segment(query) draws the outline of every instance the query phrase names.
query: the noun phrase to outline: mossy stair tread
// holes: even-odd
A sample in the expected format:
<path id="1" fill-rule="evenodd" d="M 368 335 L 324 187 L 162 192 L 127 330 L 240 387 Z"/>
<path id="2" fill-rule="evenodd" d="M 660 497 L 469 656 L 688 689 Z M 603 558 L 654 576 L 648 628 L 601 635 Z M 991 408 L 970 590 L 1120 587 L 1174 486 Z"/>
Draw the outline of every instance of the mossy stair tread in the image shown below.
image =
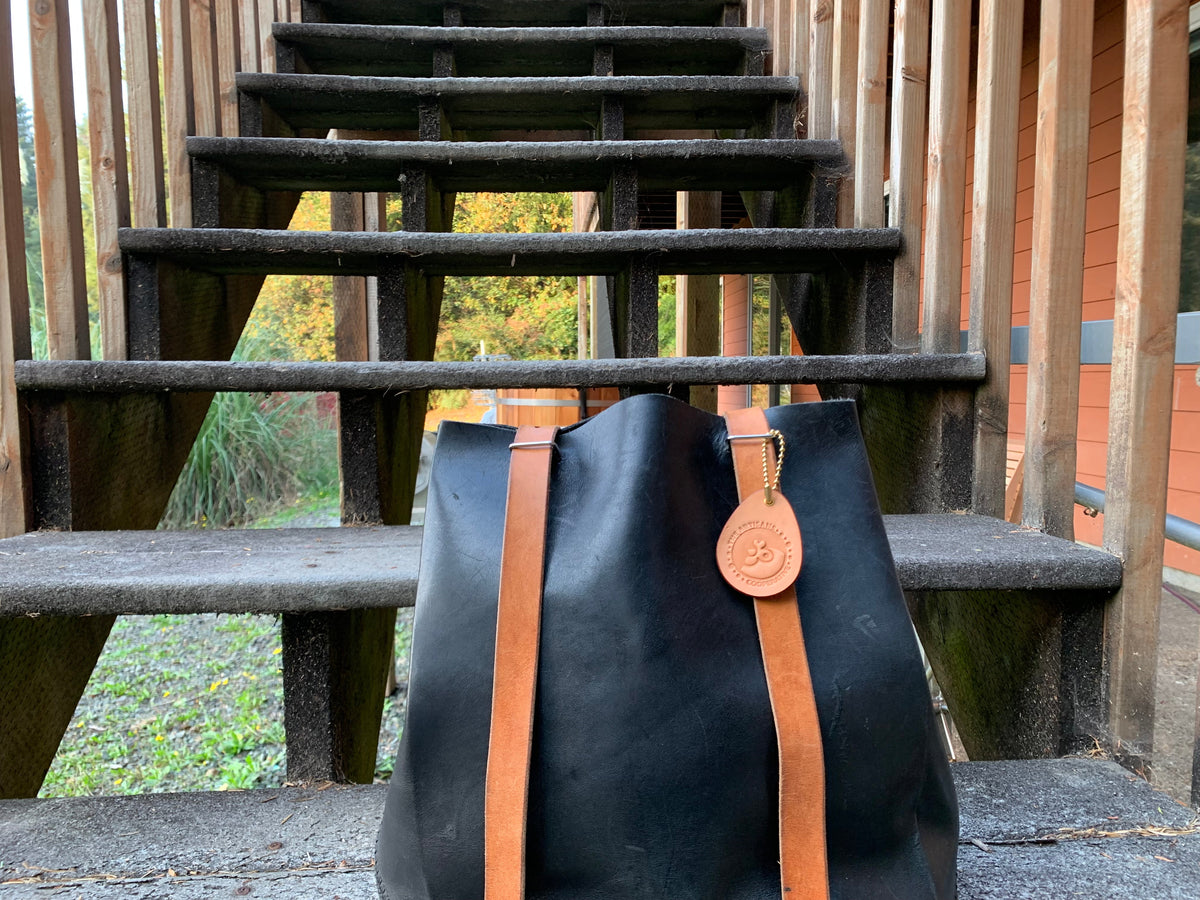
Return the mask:
<path id="1" fill-rule="evenodd" d="M 335 896 L 348 900 L 375 900 L 374 856 L 386 785 L 273 788 L 249 791 L 39 800 L 0 800 L 0 881 L 6 898 L 37 898 L 52 893 L 89 900 L 134 896 L 168 896 L 180 899 L 241 895 L 272 898 Z M 957 763 L 952 768 L 962 812 L 958 887 L 961 900 L 1015 899 L 1050 900 L 1079 895 L 1094 900 L 1191 900 L 1200 895 L 1200 835 L 1194 827 L 1193 813 L 1110 761 L 1084 759 Z"/>
<path id="2" fill-rule="evenodd" d="M 799 183 L 814 166 L 838 166 L 843 157 L 839 142 L 808 140 L 679 140 L 603 142 L 437 142 L 254 138 L 189 138 L 188 149 L 193 159 L 213 164 L 248 186 L 271 190 L 363 190 L 396 191 L 406 168 L 422 168 L 441 190 L 454 191 L 603 191 L 617 166 L 633 166 L 643 190 L 739 190 L 780 188 Z"/>

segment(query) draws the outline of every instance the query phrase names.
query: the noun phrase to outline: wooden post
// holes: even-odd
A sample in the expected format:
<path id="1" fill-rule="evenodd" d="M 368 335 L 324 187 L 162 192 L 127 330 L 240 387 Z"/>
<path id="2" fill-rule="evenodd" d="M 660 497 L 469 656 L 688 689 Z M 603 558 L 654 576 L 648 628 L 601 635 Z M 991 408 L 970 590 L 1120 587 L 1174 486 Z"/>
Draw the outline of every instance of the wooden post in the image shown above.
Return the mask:
<path id="1" fill-rule="evenodd" d="M 861 228 L 876 228 L 885 225 L 883 187 L 885 163 L 888 34 L 889 30 L 889 0 L 861 0 L 857 78 L 856 150 L 854 156 L 854 226 Z"/>
<path id="2" fill-rule="evenodd" d="M 137 227 L 165 227 L 167 223 L 161 108 L 159 104 L 159 74 L 154 0 L 125 0 L 126 70 L 129 83 L 145 86 L 145 90 L 129 90 L 129 143 L 132 160 L 131 184 L 133 220 Z"/>
<path id="3" fill-rule="evenodd" d="M 219 118 L 220 134 L 230 137 L 238 136 L 238 98 L 236 84 L 236 76 L 241 67 L 240 47 L 239 4 L 236 0 L 215 0 L 214 12 L 216 35 Z"/>
<path id="4" fill-rule="evenodd" d="M 257 0 L 237 0 L 239 8 L 239 29 L 241 72 L 261 72 L 259 55 L 260 41 L 258 35 L 259 24 Z"/>
<path id="5" fill-rule="evenodd" d="M 847 172 L 842 178 L 839 188 L 836 219 L 838 227 L 851 227 L 854 222 L 854 202 L 855 196 L 853 180 L 855 167 L 857 113 L 860 0 L 836 0 L 834 23 L 834 45 L 831 107 L 833 136 L 840 140 L 849 165 Z"/>
<path id="6" fill-rule="evenodd" d="M 925 128 L 928 93 L 930 12 L 929 0 L 896 0 L 892 79 L 892 107 L 890 149 L 890 180 L 889 225 L 902 231 L 903 247 L 894 264 L 893 289 L 893 351 L 913 352 L 919 349 L 921 253 L 924 195 L 925 153 Z"/>
<path id="7" fill-rule="evenodd" d="M 836 137 L 833 120 L 834 34 L 834 0 L 811 0 L 811 16 L 808 83 L 809 87 L 807 132 L 810 139 L 831 139 Z"/>
<path id="8" fill-rule="evenodd" d="M 117 229 L 130 226 L 130 205 L 122 91 L 120 47 L 117 0 L 84 0 L 84 15 L 89 106 L 89 131 L 101 333 L 104 359 L 118 360 L 127 359 L 127 322 L 125 300 L 125 282 L 120 249 L 117 242 Z"/>
<path id="9" fill-rule="evenodd" d="M 1125 560 L 1123 586 L 1107 611 L 1106 630 L 1111 728 L 1123 755 L 1137 757 L 1152 751 L 1159 598 L 1161 587 L 1180 259 L 1180 243 L 1188 98 L 1188 18 L 1186 5 L 1172 0 L 1129 0 L 1127 7 L 1121 189 L 1104 546 Z"/>
<path id="10" fill-rule="evenodd" d="M 272 73 L 276 71 L 275 51 L 275 44 L 272 32 L 272 26 L 276 18 L 274 0 L 259 0 L 258 13 L 258 30 L 260 71 L 266 73 Z"/>
<path id="11" fill-rule="evenodd" d="M 790 46 L 791 50 L 790 73 L 801 77 L 806 92 L 809 81 L 810 28 L 812 12 L 811 7 L 812 0 L 792 0 L 793 10 L 788 26 L 792 34 Z"/>
<path id="12" fill-rule="evenodd" d="M 365 277 L 359 276 L 334 276 L 333 282 L 336 357 L 340 360 L 366 361 L 369 357 L 368 342 L 368 321 Z M 364 194 L 339 192 L 331 195 L 331 230 L 341 232 L 363 232 L 365 227 Z"/>
<path id="13" fill-rule="evenodd" d="M 90 359 L 85 263 L 75 119 L 68 0 L 31 0 L 29 8 L 34 104 L 34 123 L 38 196 L 49 351 L 52 359 Z"/>
<path id="14" fill-rule="evenodd" d="M 1005 477 L 1007 456 L 1015 208 L 1023 18 L 1023 7 L 999 0 L 981 0 L 972 228 L 969 350 L 987 353 L 988 379 L 975 394 L 974 480 L 972 510 L 980 515 L 1002 516 L 1006 507 Z"/>
<path id="15" fill-rule="evenodd" d="M 792 68 L 792 49 L 791 44 L 793 36 L 792 18 L 794 13 L 793 6 L 795 0 L 775 0 L 774 5 L 773 36 L 772 44 L 773 62 L 772 75 L 790 75 L 796 73 Z"/>
<path id="16" fill-rule="evenodd" d="M 205 136 L 219 135 L 220 108 L 216 42 L 216 26 L 212 0 L 187 0 L 189 8 L 194 98 L 195 134 Z"/>
<path id="17" fill-rule="evenodd" d="M 1032 264 L 1031 268 L 1028 396 L 1026 428 L 1026 472 L 1023 523 L 1062 537 L 1072 539 L 1073 533 L 1087 175 L 1094 10 L 1092 0 L 1048 0 L 1042 5 L 1039 62 L 1037 153 L 1035 168 Z"/>
<path id="18" fill-rule="evenodd" d="M 186 137 L 194 131 L 194 116 L 190 29 L 190 18 L 186 5 L 189 0 L 162 0 L 163 64 L 165 87 L 165 111 L 170 193 L 171 227 L 191 227 L 191 181 L 190 162 L 186 149 Z"/>
<path id="19" fill-rule="evenodd" d="M 951 353 L 959 350 L 965 192 L 966 143 L 969 79 L 971 4 L 955 0 L 934 0 L 933 12 L 927 182 L 928 204 L 924 256 L 925 269 L 922 350 L 932 353 Z"/>
<path id="20" fill-rule="evenodd" d="M 716 275 L 678 275 L 676 282 L 676 356 L 721 356 L 720 278 Z M 677 196 L 677 229 L 700 228 L 716 229 L 721 227 L 721 191 L 679 192 Z M 691 393 L 691 401 L 693 405 L 711 412 L 716 412 L 717 391 L 715 386 L 693 386 Z"/>

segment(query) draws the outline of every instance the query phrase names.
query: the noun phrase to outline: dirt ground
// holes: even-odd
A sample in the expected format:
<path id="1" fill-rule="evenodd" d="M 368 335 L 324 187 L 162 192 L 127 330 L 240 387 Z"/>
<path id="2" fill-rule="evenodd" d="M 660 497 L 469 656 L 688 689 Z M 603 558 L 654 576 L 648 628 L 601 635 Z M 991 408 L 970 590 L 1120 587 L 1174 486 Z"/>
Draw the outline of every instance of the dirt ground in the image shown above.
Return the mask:
<path id="1" fill-rule="evenodd" d="M 1155 756 L 1152 781 L 1181 802 L 1189 802 L 1193 749 L 1198 736 L 1196 723 L 1198 711 L 1197 674 L 1200 669 L 1200 614 L 1164 589 L 1160 611 L 1160 641 L 1156 691 L 1157 703 L 1155 727 Z M 1200 595 L 1174 586 L 1174 590 L 1200 605 Z"/>

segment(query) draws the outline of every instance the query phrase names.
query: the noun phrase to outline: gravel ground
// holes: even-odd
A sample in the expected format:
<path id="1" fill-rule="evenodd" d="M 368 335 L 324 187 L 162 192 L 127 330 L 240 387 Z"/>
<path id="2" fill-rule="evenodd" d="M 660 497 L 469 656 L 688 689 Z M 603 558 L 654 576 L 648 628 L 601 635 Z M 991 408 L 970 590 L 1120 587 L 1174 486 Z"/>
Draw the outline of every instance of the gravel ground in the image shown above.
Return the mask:
<path id="1" fill-rule="evenodd" d="M 1160 610 L 1159 653 L 1156 687 L 1155 756 L 1152 778 L 1154 783 L 1181 802 L 1189 802 L 1193 749 L 1197 736 L 1197 716 L 1200 711 L 1200 698 L 1197 691 L 1197 676 L 1200 669 L 1200 614 L 1176 597 L 1164 590 Z M 1200 606 L 1200 595 L 1175 587 L 1176 591 Z"/>

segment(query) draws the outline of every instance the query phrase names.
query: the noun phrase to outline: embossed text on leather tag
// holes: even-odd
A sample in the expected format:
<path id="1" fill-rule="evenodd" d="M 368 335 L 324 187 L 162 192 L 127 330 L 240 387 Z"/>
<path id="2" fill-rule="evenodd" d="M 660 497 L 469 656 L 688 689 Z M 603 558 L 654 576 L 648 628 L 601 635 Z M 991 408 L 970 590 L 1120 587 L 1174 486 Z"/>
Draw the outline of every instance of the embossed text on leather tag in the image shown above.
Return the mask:
<path id="1" fill-rule="evenodd" d="M 765 492 L 756 489 L 740 504 L 724 527 L 717 545 L 717 564 L 724 578 L 738 591 L 759 598 L 771 597 L 783 591 L 794 583 L 799 574 L 802 560 L 802 542 L 799 526 L 791 506 L 782 493 L 772 492 L 772 503 L 768 505 Z"/>

